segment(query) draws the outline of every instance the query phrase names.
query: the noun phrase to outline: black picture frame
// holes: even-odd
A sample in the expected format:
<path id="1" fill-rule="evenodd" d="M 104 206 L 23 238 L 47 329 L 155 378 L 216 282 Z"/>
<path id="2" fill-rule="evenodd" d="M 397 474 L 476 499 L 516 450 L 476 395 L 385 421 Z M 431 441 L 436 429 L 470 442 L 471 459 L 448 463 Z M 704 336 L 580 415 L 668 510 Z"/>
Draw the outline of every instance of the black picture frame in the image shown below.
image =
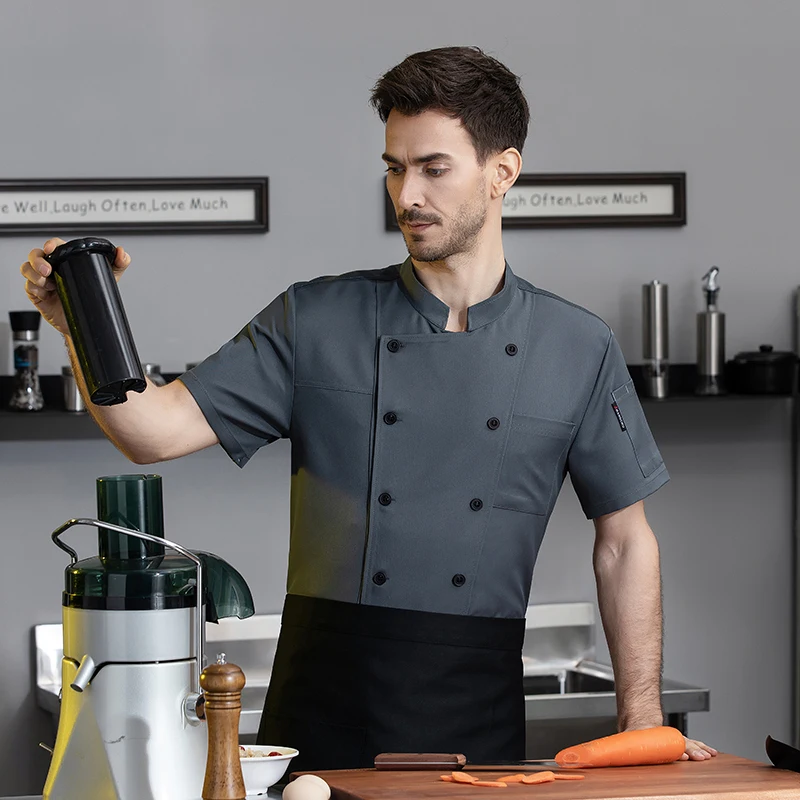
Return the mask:
<path id="1" fill-rule="evenodd" d="M 537 173 L 521 174 L 506 199 L 514 192 L 515 197 L 527 191 L 532 199 L 538 186 L 545 193 L 555 187 L 565 187 L 575 191 L 569 197 L 580 197 L 580 187 L 586 187 L 590 192 L 593 187 L 598 190 L 582 199 L 589 201 L 594 198 L 598 203 L 558 205 L 569 213 L 559 214 L 544 214 L 529 203 L 532 213 L 513 216 L 504 214 L 502 224 L 504 228 L 553 228 L 682 226 L 687 224 L 686 197 L 686 172 L 616 172 L 612 173 Z M 667 187 L 671 195 L 671 208 L 667 213 L 661 212 L 649 214 L 639 211 L 635 213 L 622 213 L 598 214 L 599 202 L 604 195 L 597 187 L 612 187 L 624 195 L 625 188 L 644 187 Z M 385 212 L 385 231 L 399 231 L 393 205 L 384 184 Z"/>
<path id="2" fill-rule="evenodd" d="M 0 180 L 0 236 L 24 235 L 34 233 L 53 235 L 64 233 L 137 233 L 160 234 L 201 233 L 266 233 L 269 229 L 268 177 L 252 177 L 84 179 L 30 179 Z M 214 212 L 222 209 L 203 209 L 202 203 L 189 209 L 210 212 L 205 219 L 179 219 L 178 200 L 166 209 L 157 209 L 151 192 L 169 192 L 189 198 L 196 192 L 220 193 L 220 203 L 225 200 L 225 193 L 247 191 L 253 192 L 252 213 L 240 213 L 238 218 L 214 218 Z M 151 218 L 126 221 L 103 219 L 104 213 L 112 213 L 114 200 L 118 203 L 122 193 L 140 198 L 135 202 L 145 204 L 148 198 L 153 200 L 152 214 L 143 208 L 130 213 Z M 57 217 L 58 197 L 65 197 L 67 192 L 83 197 L 86 204 L 91 200 L 102 204 L 86 212 L 87 219 L 79 221 L 70 220 L 68 214 L 62 222 Z M 113 205 L 104 212 L 101 198 L 104 194 Z M 23 198 L 39 198 L 21 211 Z M 19 217 L 30 212 L 30 221 L 19 222 Z M 38 203 L 39 211 L 32 210 Z"/>

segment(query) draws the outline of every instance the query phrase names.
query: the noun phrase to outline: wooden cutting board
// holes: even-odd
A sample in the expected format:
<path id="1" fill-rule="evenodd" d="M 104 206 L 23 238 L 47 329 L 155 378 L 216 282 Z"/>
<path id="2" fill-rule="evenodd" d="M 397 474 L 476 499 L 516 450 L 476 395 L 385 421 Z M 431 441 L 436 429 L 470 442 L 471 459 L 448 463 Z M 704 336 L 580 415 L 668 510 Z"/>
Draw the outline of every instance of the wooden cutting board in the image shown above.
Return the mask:
<path id="1" fill-rule="evenodd" d="M 777 769 L 770 765 L 720 753 L 715 758 L 702 762 L 677 762 L 672 764 L 642 767 L 608 768 L 579 771 L 587 777 L 582 781 L 565 781 L 536 785 L 509 784 L 507 788 L 490 788 L 448 783 L 438 780 L 439 773 L 430 771 L 377 771 L 373 769 L 316 772 L 331 786 L 331 800 L 423 800 L 427 798 L 438 798 L 442 800 L 478 800 L 482 798 L 516 800 L 523 797 L 535 800 L 714 800 L 800 800 L 800 773 Z M 511 767 L 505 770 L 477 771 L 469 773 L 488 780 L 519 771 Z"/>

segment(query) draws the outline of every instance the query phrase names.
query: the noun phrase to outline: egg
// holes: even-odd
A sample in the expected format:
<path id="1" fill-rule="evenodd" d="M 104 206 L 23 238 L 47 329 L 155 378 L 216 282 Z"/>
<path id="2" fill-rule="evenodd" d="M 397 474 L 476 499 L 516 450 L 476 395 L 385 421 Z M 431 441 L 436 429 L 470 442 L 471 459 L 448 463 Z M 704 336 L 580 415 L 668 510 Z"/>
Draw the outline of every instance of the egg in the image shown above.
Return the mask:
<path id="1" fill-rule="evenodd" d="M 329 800 L 331 793 L 330 788 L 326 782 L 321 778 L 312 774 L 304 774 L 288 784 L 284 789 L 282 794 L 283 800 Z"/>

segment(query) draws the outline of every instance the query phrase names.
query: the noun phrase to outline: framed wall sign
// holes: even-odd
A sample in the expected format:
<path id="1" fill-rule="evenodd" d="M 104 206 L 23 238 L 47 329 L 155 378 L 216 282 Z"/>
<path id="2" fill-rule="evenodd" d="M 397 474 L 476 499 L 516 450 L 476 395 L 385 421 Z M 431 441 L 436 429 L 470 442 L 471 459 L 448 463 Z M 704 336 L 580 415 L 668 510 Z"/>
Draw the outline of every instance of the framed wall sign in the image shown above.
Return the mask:
<path id="1" fill-rule="evenodd" d="M 504 199 L 502 225 L 510 228 L 628 226 L 681 226 L 686 224 L 686 172 L 666 172 L 662 173 L 556 173 L 522 174 Z M 386 230 L 399 230 L 393 206 L 387 192 L 385 194 Z"/>
<path id="2" fill-rule="evenodd" d="M 100 235 L 105 232 L 166 233 L 200 232 L 217 233 L 268 232 L 268 179 L 264 177 L 243 178 L 122 179 L 28 180 L 0 180 L 0 235 L 17 235 L 33 233 L 56 235 L 62 232 L 89 232 Z"/>

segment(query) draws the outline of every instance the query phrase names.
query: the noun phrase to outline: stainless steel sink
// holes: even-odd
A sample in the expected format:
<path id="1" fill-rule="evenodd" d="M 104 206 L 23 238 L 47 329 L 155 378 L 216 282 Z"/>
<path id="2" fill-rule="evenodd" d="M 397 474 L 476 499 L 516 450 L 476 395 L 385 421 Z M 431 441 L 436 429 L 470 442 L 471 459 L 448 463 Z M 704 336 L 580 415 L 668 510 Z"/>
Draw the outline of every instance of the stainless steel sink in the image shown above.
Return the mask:
<path id="1" fill-rule="evenodd" d="M 573 665 L 553 670 L 540 669 L 536 671 L 528 670 L 523 679 L 526 707 L 526 720 L 536 720 L 599 717 L 616 718 L 616 699 L 613 671 L 610 666 L 586 658 Z M 690 712 L 709 710 L 709 693 L 707 689 L 688 685 L 668 679 L 662 679 L 661 700 L 666 722 L 684 731 L 686 724 L 685 715 Z"/>
<path id="2" fill-rule="evenodd" d="M 611 679 L 571 669 L 564 669 L 552 674 L 526 675 L 523 679 L 523 688 L 526 696 L 537 695 L 560 695 L 580 693 L 614 692 L 614 681 Z"/>

